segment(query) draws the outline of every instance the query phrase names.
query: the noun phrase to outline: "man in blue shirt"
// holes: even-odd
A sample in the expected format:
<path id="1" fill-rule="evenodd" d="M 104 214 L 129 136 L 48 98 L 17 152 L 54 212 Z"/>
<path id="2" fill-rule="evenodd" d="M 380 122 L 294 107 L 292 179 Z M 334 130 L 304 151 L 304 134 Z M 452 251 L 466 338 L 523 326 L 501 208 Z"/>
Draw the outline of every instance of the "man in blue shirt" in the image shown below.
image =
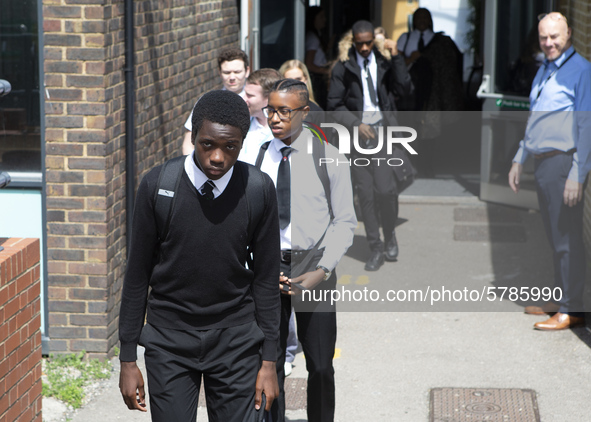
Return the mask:
<path id="1" fill-rule="evenodd" d="M 540 211 L 553 252 L 555 284 L 562 292 L 562 298 L 559 303 L 548 302 L 543 307 L 527 307 L 525 311 L 531 314 L 554 314 L 549 320 L 535 324 L 534 328 L 541 330 L 560 330 L 583 324 L 584 318 L 582 301 L 585 276 L 585 255 L 583 241 L 583 193 L 587 175 L 591 168 L 591 63 L 575 52 L 571 42 L 571 31 L 565 17 L 556 11 L 542 17 L 538 26 L 540 46 L 547 58 L 535 77 L 530 96 L 530 114 L 525 135 L 515 156 L 509 175 L 509 185 L 517 194 L 523 164 L 530 155 L 535 158 L 535 178 Z"/>

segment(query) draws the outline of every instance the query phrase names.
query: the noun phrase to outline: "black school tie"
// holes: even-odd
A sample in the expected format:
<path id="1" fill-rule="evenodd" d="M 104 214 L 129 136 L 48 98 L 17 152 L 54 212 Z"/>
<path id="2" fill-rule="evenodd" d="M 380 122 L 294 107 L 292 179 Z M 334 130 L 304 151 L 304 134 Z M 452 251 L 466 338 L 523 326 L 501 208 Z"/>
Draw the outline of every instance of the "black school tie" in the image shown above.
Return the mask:
<path id="1" fill-rule="evenodd" d="M 425 48 L 424 35 L 422 31 L 420 37 L 418 44 L 418 48 L 419 52 L 423 52 Z"/>
<path id="2" fill-rule="evenodd" d="M 366 72 L 367 76 L 367 83 L 371 101 L 375 106 L 377 103 L 377 99 L 376 92 L 374 86 L 373 81 L 369 67 L 369 60 L 365 58 L 364 63 L 364 68 Z"/>
<path id="3" fill-rule="evenodd" d="M 282 159 L 278 167 L 277 184 L 277 195 L 279 216 L 280 228 L 284 229 L 290 224 L 290 170 L 289 155 L 293 149 L 290 147 L 284 147 L 281 149 Z"/>
<path id="4" fill-rule="evenodd" d="M 203 184 L 201 189 L 201 193 L 204 198 L 208 200 L 213 200 L 214 198 L 213 190 L 215 186 L 214 182 L 210 180 L 207 180 L 207 182 Z"/>

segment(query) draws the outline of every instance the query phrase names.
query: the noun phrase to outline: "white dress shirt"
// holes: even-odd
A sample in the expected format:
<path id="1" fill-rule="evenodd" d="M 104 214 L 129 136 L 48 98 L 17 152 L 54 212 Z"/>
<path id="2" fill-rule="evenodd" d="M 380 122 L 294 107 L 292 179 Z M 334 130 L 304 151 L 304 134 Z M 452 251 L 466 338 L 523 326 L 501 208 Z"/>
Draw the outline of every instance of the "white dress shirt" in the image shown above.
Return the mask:
<path id="1" fill-rule="evenodd" d="M 327 65 L 327 60 L 319 39 L 317 34 L 312 31 L 307 31 L 305 39 L 305 48 L 306 52 L 312 50 L 316 51 L 313 62 L 317 67 L 323 67 Z"/>
<path id="2" fill-rule="evenodd" d="M 194 158 L 194 153 L 187 155 L 184 164 L 184 168 L 190 180 L 197 190 L 201 193 L 201 189 L 206 182 L 210 180 L 196 164 Z M 233 174 L 233 167 L 218 180 L 212 180 L 215 186 L 213 190 L 214 198 L 216 198 L 221 195 L 227 186 Z"/>
<path id="3" fill-rule="evenodd" d="M 361 75 L 364 99 L 363 115 L 362 122 L 368 124 L 372 124 L 376 123 L 382 119 L 382 114 L 378 104 L 374 104 L 371 99 L 367 79 L 368 73 L 365 68 L 364 63 L 366 59 L 356 51 L 357 64 L 358 64 L 361 70 Z M 377 62 L 373 50 L 367 58 L 369 60 L 368 69 L 372 79 L 374 90 L 376 94 L 376 101 L 378 93 L 377 78 Z"/>
<path id="4" fill-rule="evenodd" d="M 400 36 L 397 42 L 397 47 L 398 51 L 403 52 L 405 57 L 409 57 L 414 51 L 418 51 L 418 46 L 421 35 L 421 31 L 415 29 L 410 32 L 410 39 L 408 33 L 405 33 Z M 424 45 L 427 46 L 431 41 L 434 35 L 433 30 L 428 29 L 423 32 L 423 37 Z"/>
<path id="5" fill-rule="evenodd" d="M 334 215 L 334 219 L 329 227 L 330 218 L 324 188 L 317 174 L 312 155 L 308 148 L 309 142 L 321 142 L 305 128 L 295 142 L 290 145 L 293 149 L 289 157 L 291 172 L 291 223 L 280 232 L 282 250 L 308 250 L 313 248 L 326 230 L 326 234 L 320 247 L 325 249 L 319 264 L 332 271 L 353 242 L 353 233 L 357 225 L 354 207 L 349 165 L 346 158 L 332 145 L 326 145 L 326 157 L 335 160 L 330 164 L 326 164 L 331 187 L 331 203 Z M 287 145 L 275 137 L 268 147 L 260 169 L 268 174 L 276 185 L 279 164 L 282 158 L 281 148 Z M 245 161 L 254 165 L 258 152 L 245 157 Z M 337 159 L 341 164 L 337 166 Z"/>
<path id="6" fill-rule="evenodd" d="M 262 144 L 273 139 L 273 134 L 268 126 L 263 126 L 256 117 L 251 117 L 251 122 L 249 130 L 245 139 L 244 139 L 238 160 L 245 161 L 245 158 L 252 154 L 251 150 L 255 150 L 257 154 Z"/>

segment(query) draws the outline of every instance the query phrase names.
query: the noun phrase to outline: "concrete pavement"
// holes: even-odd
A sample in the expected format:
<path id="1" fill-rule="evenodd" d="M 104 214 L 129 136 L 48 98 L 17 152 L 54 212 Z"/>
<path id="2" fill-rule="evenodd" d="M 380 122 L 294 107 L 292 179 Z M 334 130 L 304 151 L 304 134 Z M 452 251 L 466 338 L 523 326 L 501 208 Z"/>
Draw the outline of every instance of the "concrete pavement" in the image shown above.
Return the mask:
<path id="1" fill-rule="evenodd" d="M 437 387 L 526 388 L 535 390 L 542 422 L 588 422 L 591 418 L 591 347 L 591 333 L 584 327 L 558 332 L 539 332 L 532 329 L 533 323 L 545 318 L 522 314 L 526 301 L 505 301 L 475 303 L 461 302 L 444 304 L 385 302 L 339 304 L 337 354 L 335 361 L 337 397 L 336 420 L 340 422 L 365 421 L 385 421 L 418 422 L 427 421 L 429 416 L 429 390 Z M 405 196 L 402 202 L 397 233 L 400 249 L 399 262 L 387 263 L 376 273 L 367 273 L 362 269 L 368 253 L 361 224 L 353 246 L 338 266 L 339 286 L 351 290 L 371 289 L 384 294 L 387 290 L 430 289 L 443 286 L 453 290 L 522 286 L 529 287 L 551 285 L 552 272 L 549 251 L 538 213 L 484 205 L 470 196 L 442 201 L 421 201 L 419 197 Z M 117 389 L 118 375 L 114 374 L 105 392 L 75 414 L 71 422 L 148 421 L 149 415 L 127 411 Z M 291 377 L 306 378 L 305 359 L 299 354 Z M 289 421 L 306 421 L 305 410 L 293 410 L 288 413 Z M 200 408 L 199 421 L 207 421 L 205 409 Z"/>

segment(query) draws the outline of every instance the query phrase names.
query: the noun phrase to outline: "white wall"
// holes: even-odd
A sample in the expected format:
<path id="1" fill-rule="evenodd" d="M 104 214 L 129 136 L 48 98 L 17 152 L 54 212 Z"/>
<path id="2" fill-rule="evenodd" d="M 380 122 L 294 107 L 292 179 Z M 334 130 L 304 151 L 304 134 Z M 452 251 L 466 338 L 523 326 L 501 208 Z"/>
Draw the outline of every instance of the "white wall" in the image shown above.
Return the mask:
<path id="1" fill-rule="evenodd" d="M 419 5 L 430 10 L 433 18 L 435 32 L 443 31 L 454 40 L 458 47 L 464 54 L 464 73 L 465 79 L 468 75 L 470 70 L 466 68 L 471 67 L 473 61 L 471 52 L 465 38 L 470 26 L 467 22 L 470 12 L 468 0 L 419 0 Z"/>

